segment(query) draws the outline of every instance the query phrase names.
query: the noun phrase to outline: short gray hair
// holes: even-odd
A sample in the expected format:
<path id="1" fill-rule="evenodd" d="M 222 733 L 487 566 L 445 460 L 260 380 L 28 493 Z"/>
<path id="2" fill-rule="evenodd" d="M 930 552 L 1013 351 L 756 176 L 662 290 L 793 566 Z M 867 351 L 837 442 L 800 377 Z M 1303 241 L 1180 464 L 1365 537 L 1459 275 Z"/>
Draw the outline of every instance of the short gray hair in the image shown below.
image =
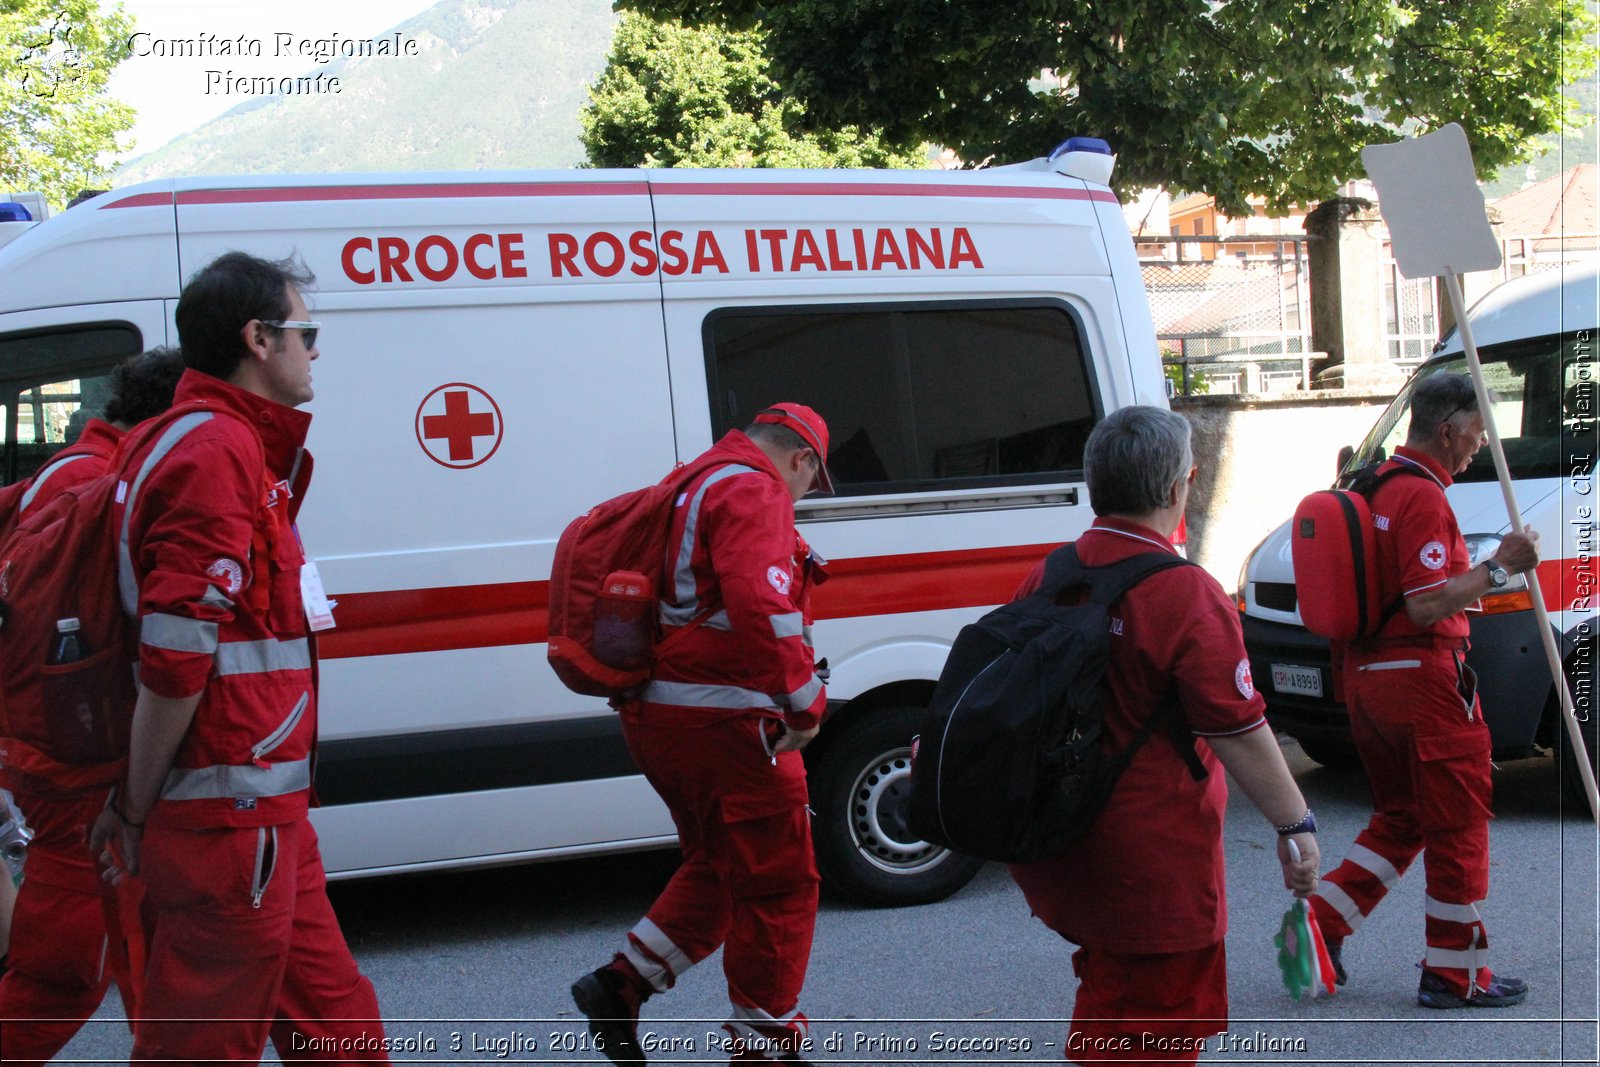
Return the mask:
<path id="1" fill-rule="evenodd" d="M 1104 418 L 1092 431 L 1085 445 L 1084 464 L 1091 505 L 1096 515 L 1145 515 L 1167 504 L 1171 488 L 1192 463 L 1191 432 L 1188 420 L 1167 410 L 1151 406 L 1136 405 L 1121 409 Z"/>
<path id="2" fill-rule="evenodd" d="M 1421 379 L 1413 388 L 1410 399 L 1411 415 L 1407 433 L 1407 444 L 1424 444 L 1432 438 L 1441 424 L 1454 420 L 1458 430 L 1465 430 L 1465 424 L 1479 408 L 1477 396 L 1471 378 L 1466 374 L 1451 372 L 1438 372 Z"/>

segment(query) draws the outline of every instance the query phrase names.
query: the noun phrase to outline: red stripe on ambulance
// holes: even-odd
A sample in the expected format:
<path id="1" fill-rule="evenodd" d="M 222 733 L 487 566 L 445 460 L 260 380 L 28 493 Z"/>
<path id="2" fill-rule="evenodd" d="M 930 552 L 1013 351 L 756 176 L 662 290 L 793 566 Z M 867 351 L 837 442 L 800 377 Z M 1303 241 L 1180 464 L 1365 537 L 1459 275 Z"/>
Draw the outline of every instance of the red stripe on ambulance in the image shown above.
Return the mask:
<path id="1" fill-rule="evenodd" d="M 540 643 L 548 639 L 548 581 L 535 581 L 368 593 L 344 593 L 337 595 L 337 628 L 319 636 L 319 650 L 324 660 Z M 1055 545 L 1040 544 L 837 560 L 829 563 L 832 580 L 813 591 L 813 607 L 819 620 L 986 606 L 1008 601 L 1025 576 Z"/>

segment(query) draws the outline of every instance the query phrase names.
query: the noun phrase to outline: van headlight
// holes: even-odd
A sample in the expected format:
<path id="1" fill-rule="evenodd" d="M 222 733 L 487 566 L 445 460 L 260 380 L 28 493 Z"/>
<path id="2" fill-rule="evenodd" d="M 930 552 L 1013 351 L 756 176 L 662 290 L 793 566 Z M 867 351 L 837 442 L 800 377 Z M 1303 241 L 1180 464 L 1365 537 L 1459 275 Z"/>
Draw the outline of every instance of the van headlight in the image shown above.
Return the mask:
<path id="1" fill-rule="evenodd" d="M 1491 557 L 1497 552 L 1503 540 L 1502 535 L 1490 533 L 1469 534 L 1463 537 L 1468 551 L 1471 566 L 1475 567 Z M 1510 575 L 1507 585 L 1502 589 L 1494 591 L 1490 596 L 1499 598 L 1514 592 L 1526 592 L 1528 585 L 1525 574 Z M 1525 608 L 1532 604 L 1524 604 Z"/>

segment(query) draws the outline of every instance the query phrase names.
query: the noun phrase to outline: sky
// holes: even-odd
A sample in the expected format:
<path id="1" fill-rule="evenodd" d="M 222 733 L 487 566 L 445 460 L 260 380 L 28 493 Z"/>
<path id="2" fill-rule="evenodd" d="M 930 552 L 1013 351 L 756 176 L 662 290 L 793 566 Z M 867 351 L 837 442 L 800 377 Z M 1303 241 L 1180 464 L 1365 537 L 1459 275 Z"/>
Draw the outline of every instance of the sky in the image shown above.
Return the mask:
<path id="1" fill-rule="evenodd" d="M 116 68 L 109 86 L 111 95 L 137 110 L 133 156 L 151 151 L 237 105 L 255 97 L 224 93 L 213 83 L 208 87 L 207 70 L 232 71 L 239 76 L 291 77 L 305 74 L 319 63 L 291 50 L 303 40 L 373 37 L 429 8 L 435 0 L 277 0 L 271 4 L 236 0 L 123 0 L 122 6 L 135 20 L 134 33 L 151 35 L 134 40 L 136 53 Z M 261 56 L 158 54 L 175 41 L 192 52 L 205 34 L 232 41 L 242 37 L 259 46 Z M 281 34 L 293 35 L 290 54 L 275 55 Z"/>

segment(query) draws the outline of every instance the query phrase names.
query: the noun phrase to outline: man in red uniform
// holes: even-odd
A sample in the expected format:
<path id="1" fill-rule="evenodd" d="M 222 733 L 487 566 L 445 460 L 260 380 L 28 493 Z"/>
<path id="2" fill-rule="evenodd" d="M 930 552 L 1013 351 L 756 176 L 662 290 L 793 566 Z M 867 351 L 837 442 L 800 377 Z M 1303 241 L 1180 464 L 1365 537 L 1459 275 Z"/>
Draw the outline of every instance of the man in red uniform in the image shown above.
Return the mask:
<path id="1" fill-rule="evenodd" d="M 816 735 L 825 705 L 824 681 L 815 671 L 807 596 L 821 565 L 794 528 L 794 504 L 813 489 L 832 491 L 826 465 L 828 430 L 820 415 L 803 405 L 784 403 L 762 411 L 745 431 L 731 430 L 709 453 L 723 462 L 695 478 L 678 498 L 667 546 L 667 583 L 660 614 L 668 635 L 693 626 L 665 650 L 639 697 L 621 708 L 624 735 L 635 761 L 670 809 L 679 833 L 683 864 L 611 963 L 578 980 L 571 991 L 605 1054 L 618 1063 L 644 1062 L 636 1038 L 639 1004 L 652 994 L 670 989 L 686 970 L 722 946 L 732 1010 L 726 1029 L 732 1059 L 801 1061 L 808 1023 L 797 1007 L 811 948 L 819 882 L 812 851 L 802 747 Z"/>
<path id="2" fill-rule="evenodd" d="M 1431 1008 L 1498 1007 L 1520 1003 L 1528 995 L 1525 981 L 1492 973 L 1482 907 L 1488 892 L 1491 744 L 1476 695 L 1476 678 L 1464 662 L 1469 626 L 1464 610 L 1538 562 L 1537 537 L 1531 529 L 1507 535 L 1491 559 L 1473 566 L 1444 491 L 1483 445 L 1485 424 L 1470 380 L 1463 374 L 1436 373 L 1413 388 L 1407 441 L 1381 470 L 1404 469 L 1381 482 L 1371 498 L 1382 603 L 1404 603 L 1377 635 L 1344 651 L 1343 683 L 1353 736 L 1372 788 L 1375 812 L 1344 861 L 1311 899 L 1343 983 L 1342 947 L 1422 850 L 1424 854 L 1426 947 L 1417 1002 Z"/>
<path id="3" fill-rule="evenodd" d="M 1303 897 L 1315 887 L 1319 859 L 1313 818 L 1264 719 L 1264 702 L 1253 687 L 1236 609 L 1219 584 L 1197 565 L 1158 571 L 1113 603 L 1105 727 L 1108 749 L 1124 747 L 1171 695 L 1177 698 L 1183 731 L 1158 730 L 1132 759 L 1088 835 L 1059 856 L 1010 868 L 1036 917 L 1078 947 L 1072 961 L 1080 982 L 1065 1053 L 1071 1062 L 1132 1061 L 1194 1062 L 1210 1036 L 1227 1028 L 1228 1002 L 1224 940 L 1227 924 L 1222 828 L 1227 797 L 1224 767 L 1271 824 L 1258 835 L 1275 842 L 1285 886 Z M 1084 469 L 1096 522 L 1075 544 L 1081 563 L 1098 567 L 1150 552 L 1175 553 L 1170 540 L 1183 514 L 1194 472 L 1188 422 L 1167 410 L 1139 406 L 1121 409 L 1100 422 L 1085 443 Z M 1206 774 L 1198 781 L 1180 747 L 1191 746 Z M 1018 592 L 1031 593 L 1044 578 L 1041 563 Z"/>
<path id="4" fill-rule="evenodd" d="M 10 970 L 0 980 L 0 1059 L 9 1064 L 42 1064 L 59 1052 L 100 1005 L 112 976 L 108 967 L 108 908 L 116 908 L 115 896 L 102 879 L 86 843 L 87 831 L 103 808 L 116 771 L 64 765 L 36 751 L 28 754 L 27 767 L 0 765 L 0 785 L 10 791 L 37 836 L 29 846 L 25 882 L 18 892 L 11 936 Z M 110 470 L 122 438 L 133 426 L 168 409 L 184 365 L 176 349 L 157 348 L 121 363 L 108 378 L 111 391 L 101 418 L 89 418 L 77 440 L 55 455 L 29 482 L 16 484 L 15 513 L 41 508 L 61 492 Z M 0 737 L 0 764 L 19 757 L 16 740 Z"/>
<path id="5" fill-rule="evenodd" d="M 292 266 L 230 252 L 196 273 L 181 294 L 175 317 L 187 366 L 174 400 L 203 403 L 207 410 L 182 417 L 196 422 L 150 473 L 125 521 L 140 613 L 139 682 L 126 785 L 94 826 L 95 848 L 115 838 L 127 870 L 142 877 L 150 932 L 149 959 L 132 1060 L 258 1061 L 269 1034 L 283 1059 L 386 1061 L 375 993 L 350 954 L 329 902 L 315 833 L 307 819 L 316 728 L 314 649 L 302 589 L 320 590 L 302 552 L 294 521 L 311 474 L 311 457 L 302 449 L 311 416 L 295 409 L 312 398 L 311 366 L 319 324 L 309 321 L 301 289 L 312 279 Z"/>

